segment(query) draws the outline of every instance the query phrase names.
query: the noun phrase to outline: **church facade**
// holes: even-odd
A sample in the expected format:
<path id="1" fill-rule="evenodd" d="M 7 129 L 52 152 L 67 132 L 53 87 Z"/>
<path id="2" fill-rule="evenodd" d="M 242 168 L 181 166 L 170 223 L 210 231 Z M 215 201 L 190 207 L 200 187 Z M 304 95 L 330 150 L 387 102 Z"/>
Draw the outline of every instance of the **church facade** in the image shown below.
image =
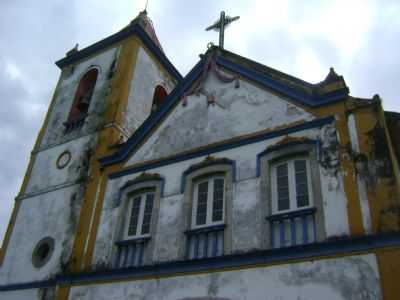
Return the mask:
<path id="1" fill-rule="evenodd" d="M 397 299 L 400 291 L 397 281 L 400 271 L 400 142 L 399 138 L 400 114 L 383 110 L 379 96 L 363 99 L 351 96 L 343 78 L 332 69 L 319 84 L 312 84 L 212 45 L 183 79 L 164 53 L 146 13 L 142 12 L 124 29 L 82 50 L 75 48 L 55 64 L 61 69 L 61 75 L 41 131 L 38 136 L 21 189 L 18 195 L 0 253 L 0 299 L 107 299 L 224 300 L 257 299 Z"/>

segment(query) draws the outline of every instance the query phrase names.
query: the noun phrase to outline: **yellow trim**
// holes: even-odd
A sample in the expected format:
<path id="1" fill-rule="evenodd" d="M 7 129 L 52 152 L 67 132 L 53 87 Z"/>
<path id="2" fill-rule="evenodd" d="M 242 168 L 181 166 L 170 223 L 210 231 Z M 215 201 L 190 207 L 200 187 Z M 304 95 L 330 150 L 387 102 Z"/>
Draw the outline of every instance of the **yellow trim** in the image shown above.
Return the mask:
<path id="1" fill-rule="evenodd" d="M 381 287 L 382 291 L 382 299 L 389 300 L 398 300 L 400 293 L 400 285 L 398 279 L 400 276 L 400 248 L 394 249 L 383 249 L 377 251 L 377 258 L 379 270 L 379 274 Z"/>
<path id="2" fill-rule="evenodd" d="M 103 207 L 104 200 L 105 196 L 105 193 L 108 181 L 107 175 L 103 174 L 100 182 L 100 191 L 98 196 L 98 200 L 93 215 L 92 228 L 91 232 L 89 232 L 87 244 L 87 249 L 86 254 L 84 258 L 84 264 L 83 268 L 88 269 L 90 268 L 93 256 L 96 238 L 97 238 L 97 233 L 100 222 L 101 214 Z"/>
<path id="3" fill-rule="evenodd" d="M 350 142 L 350 137 L 347 122 L 347 110 L 345 100 L 341 102 L 327 106 L 315 109 L 315 114 L 319 117 L 324 117 L 332 115 L 336 115 L 336 120 L 335 124 L 339 139 L 340 148 L 339 150 L 341 154 L 340 157 L 341 165 L 343 172 L 344 191 L 347 199 L 347 207 L 349 227 L 351 235 L 360 235 L 364 234 L 364 230 L 361 207 L 359 199 L 358 188 L 358 184 L 356 178 L 355 167 L 354 162 L 351 161 L 349 155 L 345 153 L 347 148 L 349 150 Z"/>
<path id="4" fill-rule="evenodd" d="M 346 155 L 341 155 L 341 164 L 343 171 L 344 187 L 345 193 L 347 197 L 347 205 L 348 219 L 350 230 L 351 235 L 360 235 L 364 234 L 364 228 L 362 218 L 362 214 L 361 205 L 359 200 L 358 185 L 356 178 L 355 165 L 350 159 L 349 154 L 344 154 Z M 341 149 L 348 149 L 350 144 L 350 138 L 348 129 L 347 118 L 346 114 L 342 112 L 338 117 L 336 121 L 336 128 L 339 134 L 340 144 Z"/>
<path id="5" fill-rule="evenodd" d="M 397 197 L 397 204 L 399 204 L 400 198 L 399 200 L 400 192 L 400 176 L 399 163 L 395 154 L 394 149 L 390 135 L 388 130 L 386 121 L 383 108 L 382 107 L 381 101 L 379 100 L 378 116 L 378 120 L 380 121 L 382 127 L 384 128 L 387 142 L 388 142 L 389 151 L 395 177 L 396 181 Z"/>
<path id="6" fill-rule="evenodd" d="M 57 288 L 56 297 L 55 295 L 55 300 L 67 300 L 69 299 L 70 287 L 71 286 L 58 286 Z"/>
<path id="7" fill-rule="evenodd" d="M 14 204 L 13 210 L 9 221 L 5 235 L 3 241 L 2 247 L 0 250 L 0 266 L 1 266 L 4 260 L 9 242 L 11 238 L 11 234 L 13 230 L 16 220 L 21 203 L 21 201 L 15 201 Z"/>
<path id="8" fill-rule="evenodd" d="M 353 114 L 355 119 L 357 134 L 359 142 L 360 153 L 364 154 L 369 159 L 371 159 L 370 150 L 370 145 L 369 138 L 367 135 L 368 132 L 373 129 L 376 123 L 376 119 L 371 114 L 371 109 L 364 109 L 362 110 L 354 111 Z M 368 202 L 370 209 L 370 214 L 372 229 L 372 233 L 378 233 L 379 215 L 379 209 L 381 198 L 377 199 L 377 195 L 369 189 L 367 190 Z"/>
<path id="9" fill-rule="evenodd" d="M 381 127 L 384 128 L 393 167 L 393 169 L 396 180 L 393 182 L 392 178 L 377 178 L 377 179 L 373 187 L 370 186 L 367 191 L 370 210 L 372 229 L 372 233 L 388 232 L 399 230 L 399 221 L 395 214 L 385 213 L 392 210 L 394 206 L 398 206 L 399 188 L 399 181 L 396 174 L 396 167 L 397 161 L 395 156 L 385 120 L 382 119 L 383 111 L 379 103 L 375 103 L 369 106 L 365 106 L 352 111 L 355 117 L 358 134 L 360 148 L 360 152 L 366 156 L 368 160 L 373 159 L 371 152 L 371 137 L 369 136 L 369 132 L 374 129 L 378 122 Z"/>
<path id="10" fill-rule="evenodd" d="M 47 128 L 50 118 L 51 113 L 55 104 L 55 101 L 58 95 L 63 76 L 63 73 L 61 73 L 54 91 L 51 102 L 49 108 L 46 113 L 46 115 L 41 128 L 35 142 L 34 149 L 31 153 L 30 158 L 27 169 L 25 173 L 21 187 L 18 196 L 22 195 L 25 193 L 29 180 L 31 176 L 34 164 L 37 154 L 35 151 L 39 148 Z M 15 201 L 13 209 L 7 228 L 0 251 L 0 266 L 2 265 L 11 237 L 12 232 L 16 221 L 19 209 L 21 205 L 20 201 Z"/>
<path id="11" fill-rule="evenodd" d="M 95 154 L 92 158 L 90 180 L 87 185 L 83 205 L 81 209 L 80 216 L 72 252 L 71 270 L 76 273 L 82 269 L 86 270 L 90 268 L 90 263 L 93 253 L 95 240 L 103 202 L 105 187 L 100 187 L 101 191 L 98 201 L 98 205 L 95 207 L 96 194 L 103 175 L 97 160 L 110 152 L 109 146 L 118 143 L 120 132 L 113 126 L 105 128 L 99 132 L 97 146 Z M 133 37 L 123 41 L 118 61 L 117 69 L 111 85 L 111 93 L 107 100 L 108 109 L 105 115 L 105 124 L 114 123 L 122 124 L 126 107 L 128 102 L 130 86 L 137 60 L 137 56 L 140 44 L 138 38 Z M 93 222 L 91 227 L 92 218 Z"/>
<path id="12" fill-rule="evenodd" d="M 140 45 L 139 38 L 133 37 L 123 43 L 119 57 L 117 71 L 112 83 L 111 93 L 108 99 L 108 105 L 109 109 L 106 113 L 106 123 L 115 122 L 119 124 L 123 124 L 123 113 L 126 108 L 128 102 L 130 86 L 134 73 L 137 61 L 137 57 Z"/>

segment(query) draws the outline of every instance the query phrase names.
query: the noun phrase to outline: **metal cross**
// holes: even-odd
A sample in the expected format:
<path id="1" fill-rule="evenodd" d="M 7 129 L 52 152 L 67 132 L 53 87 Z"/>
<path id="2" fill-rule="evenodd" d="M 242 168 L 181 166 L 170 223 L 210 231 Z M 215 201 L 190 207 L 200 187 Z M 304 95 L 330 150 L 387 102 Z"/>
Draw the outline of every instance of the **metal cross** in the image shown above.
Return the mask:
<path id="1" fill-rule="evenodd" d="M 225 16 L 225 12 L 223 10 L 220 15 L 220 19 L 218 20 L 212 25 L 206 28 L 206 31 L 213 30 L 219 31 L 219 46 L 220 48 L 224 48 L 224 35 L 225 27 L 229 25 L 230 23 L 239 19 L 241 17 L 237 16 L 235 17 Z"/>

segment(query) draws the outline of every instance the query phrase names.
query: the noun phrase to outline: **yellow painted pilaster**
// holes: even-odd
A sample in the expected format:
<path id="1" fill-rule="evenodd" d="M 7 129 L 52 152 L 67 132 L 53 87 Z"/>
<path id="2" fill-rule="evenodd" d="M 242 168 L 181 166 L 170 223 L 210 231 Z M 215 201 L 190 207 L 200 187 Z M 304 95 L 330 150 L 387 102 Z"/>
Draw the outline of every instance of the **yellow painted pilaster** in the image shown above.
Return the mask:
<path id="1" fill-rule="evenodd" d="M 103 174 L 100 181 L 99 186 L 99 192 L 95 208 L 94 206 L 93 218 L 91 226 L 91 230 L 89 232 L 87 240 L 87 248 L 83 263 L 83 269 L 89 269 L 91 265 L 94 249 L 98 228 L 100 222 L 101 212 L 103 207 L 105 194 L 107 185 L 107 175 Z"/>
<path id="2" fill-rule="evenodd" d="M 68 300 L 69 298 L 70 287 L 68 286 L 61 286 L 57 288 L 55 300 Z"/>
<path id="3" fill-rule="evenodd" d="M 365 108 L 353 112 L 354 117 L 356 122 L 357 134 L 359 142 L 360 153 L 366 156 L 370 161 L 371 157 L 371 147 L 368 134 L 375 126 L 377 121 L 375 117 L 370 108 Z M 382 204 L 382 193 L 377 197 L 378 194 L 372 190 L 370 186 L 369 186 L 367 191 L 368 201 L 370 209 L 370 213 L 372 229 L 372 233 L 377 233 L 379 228 L 379 215 L 380 207 Z"/>
<path id="4" fill-rule="evenodd" d="M 400 202 L 400 176 L 399 163 L 395 154 L 394 148 L 390 136 L 389 131 L 387 127 L 387 123 L 385 117 L 383 108 L 380 100 L 379 99 L 378 112 L 378 119 L 382 127 L 384 128 L 386 137 L 388 144 L 390 156 L 396 181 L 397 199 L 397 204 L 399 204 Z"/>
<path id="5" fill-rule="evenodd" d="M 348 218 L 350 230 L 351 235 L 360 235 L 364 234 L 364 230 L 362 218 L 362 214 L 358 191 L 355 169 L 354 163 L 350 159 L 348 153 L 344 152 L 341 156 L 341 164 L 343 172 L 344 186 L 345 193 L 347 197 L 347 206 Z M 347 123 L 347 118 L 345 112 L 338 115 L 336 123 L 336 128 L 338 132 L 340 141 L 340 145 L 342 149 L 347 149 L 350 144 L 350 138 Z"/>
<path id="6" fill-rule="evenodd" d="M 72 253 L 71 270 L 75 272 L 89 269 L 94 248 L 94 242 L 97 235 L 97 229 L 100 218 L 101 211 L 105 190 L 106 180 L 98 162 L 98 159 L 110 153 L 110 146 L 115 144 L 119 141 L 120 133 L 113 126 L 109 126 L 100 131 L 94 156 L 92 157 L 90 169 L 91 170 L 90 179 L 87 184 L 84 201 L 81 211 Z M 124 112 L 126 108 L 128 101 L 131 80 L 133 75 L 140 43 L 138 39 L 134 37 L 127 40 L 122 43 L 120 55 L 118 61 L 117 70 L 112 82 L 111 88 L 111 92 L 107 100 L 108 109 L 105 115 L 105 124 L 123 124 Z"/>
<path id="7" fill-rule="evenodd" d="M 400 293 L 400 285 L 398 281 L 400 277 L 400 248 L 393 249 L 385 249 L 377 251 L 377 256 L 380 278 L 383 299 L 388 300 L 395 300 L 399 299 Z"/>
<path id="8" fill-rule="evenodd" d="M 383 112 L 379 102 L 372 105 L 356 109 L 353 113 L 355 117 L 359 140 L 360 152 L 367 157 L 368 161 L 373 163 L 374 158 L 372 145 L 374 142 L 370 134 L 377 124 L 385 130 L 387 144 L 390 154 L 390 158 L 393 168 L 395 180 L 392 178 L 380 177 L 376 174 L 366 174 L 372 176 L 371 181 L 368 186 L 368 195 L 373 233 L 388 232 L 399 230 L 399 217 L 394 208 L 399 205 L 399 193 L 398 189 L 399 181 L 396 174 L 396 166 L 397 162 L 388 132 L 385 120 L 380 116 Z"/>

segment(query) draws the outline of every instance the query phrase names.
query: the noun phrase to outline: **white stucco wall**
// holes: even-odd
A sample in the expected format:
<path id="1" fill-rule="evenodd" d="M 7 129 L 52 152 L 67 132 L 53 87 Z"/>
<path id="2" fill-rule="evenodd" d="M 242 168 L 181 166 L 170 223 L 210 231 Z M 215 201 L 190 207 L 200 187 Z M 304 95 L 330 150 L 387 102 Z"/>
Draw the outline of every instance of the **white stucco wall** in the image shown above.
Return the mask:
<path id="1" fill-rule="evenodd" d="M 51 148 L 38 152 L 34 161 L 32 172 L 28 182 L 25 194 L 33 193 L 64 184 L 73 182 L 85 175 L 85 168 L 83 165 L 85 159 L 86 151 L 92 148 L 95 140 L 95 136 L 85 136 Z M 56 164 L 58 157 L 65 151 L 71 152 L 71 159 L 69 163 L 65 168 L 59 169 Z"/>
<path id="2" fill-rule="evenodd" d="M 268 299 L 291 300 L 321 300 L 363 300 L 368 299 L 375 300 L 382 299 L 377 262 L 374 254 L 365 255 L 298 263 L 287 265 L 283 265 L 195 275 L 189 275 L 166 278 L 75 287 L 71 289 L 69 299 L 74 300 L 94 299 L 99 300 L 134 299 L 153 300 L 193 300 L 197 299 L 208 300 L 216 299 L 233 300 L 253 300 Z"/>
<path id="3" fill-rule="evenodd" d="M 61 264 L 67 261 L 71 248 L 73 235 L 75 228 L 76 216 L 80 210 L 80 201 L 72 194 L 79 194 L 79 186 L 73 186 L 71 187 L 39 195 L 34 197 L 23 199 L 18 214 L 8 247 L 6 253 L 5 259 L 0 269 L 0 285 L 4 285 L 14 283 L 21 283 L 46 279 L 60 271 Z M 42 268 L 35 268 L 32 263 L 32 253 L 37 243 L 45 237 L 51 237 L 55 239 L 55 245 L 53 254 L 48 262 Z"/>
<path id="4" fill-rule="evenodd" d="M 266 226 L 265 195 L 261 195 L 260 178 L 257 174 L 257 154 L 263 152 L 266 148 L 275 144 L 284 137 L 279 137 L 211 154 L 216 158 L 228 158 L 236 162 L 236 181 L 233 185 L 232 224 L 232 252 L 242 252 L 262 248 L 269 236 L 265 236 L 262 228 Z M 185 237 L 183 231 L 187 229 L 182 224 L 184 210 L 183 205 L 183 195 L 181 191 L 181 180 L 183 172 L 191 166 L 204 160 L 207 156 L 202 156 L 161 167 L 145 170 L 149 173 L 159 173 L 165 180 L 164 193 L 161 199 L 157 231 L 154 237 L 155 241 L 155 247 L 153 259 L 155 262 L 182 259 L 179 255 L 179 247 Z M 126 182 L 140 176 L 140 172 L 109 181 L 107 188 L 94 254 L 94 264 L 103 265 L 109 263 L 113 242 L 120 238 L 115 235 L 118 230 L 117 223 L 120 213 L 120 207 L 114 207 L 114 201 L 118 196 L 118 191 Z M 327 234 L 326 238 L 347 235 L 349 232 L 347 218 L 346 199 L 342 183 L 331 187 L 332 173 L 320 171 L 321 176 L 315 180 L 320 180 L 323 191 L 322 195 L 323 211 L 325 221 L 324 230 Z M 309 129 L 290 134 L 289 137 L 305 137 L 315 140 L 325 138 L 325 127 L 332 127 L 327 125 L 321 129 Z"/>
<path id="5" fill-rule="evenodd" d="M 0 299 L 5 300 L 41 300 L 39 297 L 39 290 L 35 289 L 29 289 L 25 290 L 21 290 L 5 292 L 0 292 Z"/>
<path id="6" fill-rule="evenodd" d="M 126 164 L 129 165 L 136 162 L 158 158 L 230 138 L 266 129 L 272 129 L 279 126 L 302 120 L 310 120 L 314 118 L 311 114 L 271 93 L 241 79 L 239 88 L 235 88 L 234 83 L 222 84 L 211 72 L 204 85 L 204 90 L 213 95 L 217 104 L 208 106 L 205 95 L 192 95 L 188 97 L 186 106 L 179 104 L 146 143 Z"/>
<path id="7" fill-rule="evenodd" d="M 125 122 L 123 125 L 129 134 L 132 134 L 143 122 L 150 114 L 152 105 L 154 90 L 157 85 L 162 85 L 168 93 L 172 90 L 175 85 L 166 72 L 161 70 L 159 66 L 155 62 L 143 48 L 139 48 L 137 58 L 135 62 L 133 78 L 130 85 L 127 108 L 125 112 Z"/>
<path id="8" fill-rule="evenodd" d="M 102 122 L 101 116 L 107 108 L 106 97 L 109 92 L 110 82 L 108 75 L 112 62 L 118 55 L 119 51 L 119 47 L 114 47 L 89 58 L 74 65 L 74 71 L 70 76 L 62 76 L 55 102 L 49 118 L 48 127 L 45 132 L 41 145 L 41 147 L 59 143 L 86 132 L 91 132 L 97 128 Z M 95 87 L 88 112 L 88 116 L 85 121 L 86 123 L 81 130 L 64 135 L 64 127 L 63 123 L 67 121 L 70 110 L 81 78 L 87 71 L 93 67 L 97 67 L 99 71 Z"/>

